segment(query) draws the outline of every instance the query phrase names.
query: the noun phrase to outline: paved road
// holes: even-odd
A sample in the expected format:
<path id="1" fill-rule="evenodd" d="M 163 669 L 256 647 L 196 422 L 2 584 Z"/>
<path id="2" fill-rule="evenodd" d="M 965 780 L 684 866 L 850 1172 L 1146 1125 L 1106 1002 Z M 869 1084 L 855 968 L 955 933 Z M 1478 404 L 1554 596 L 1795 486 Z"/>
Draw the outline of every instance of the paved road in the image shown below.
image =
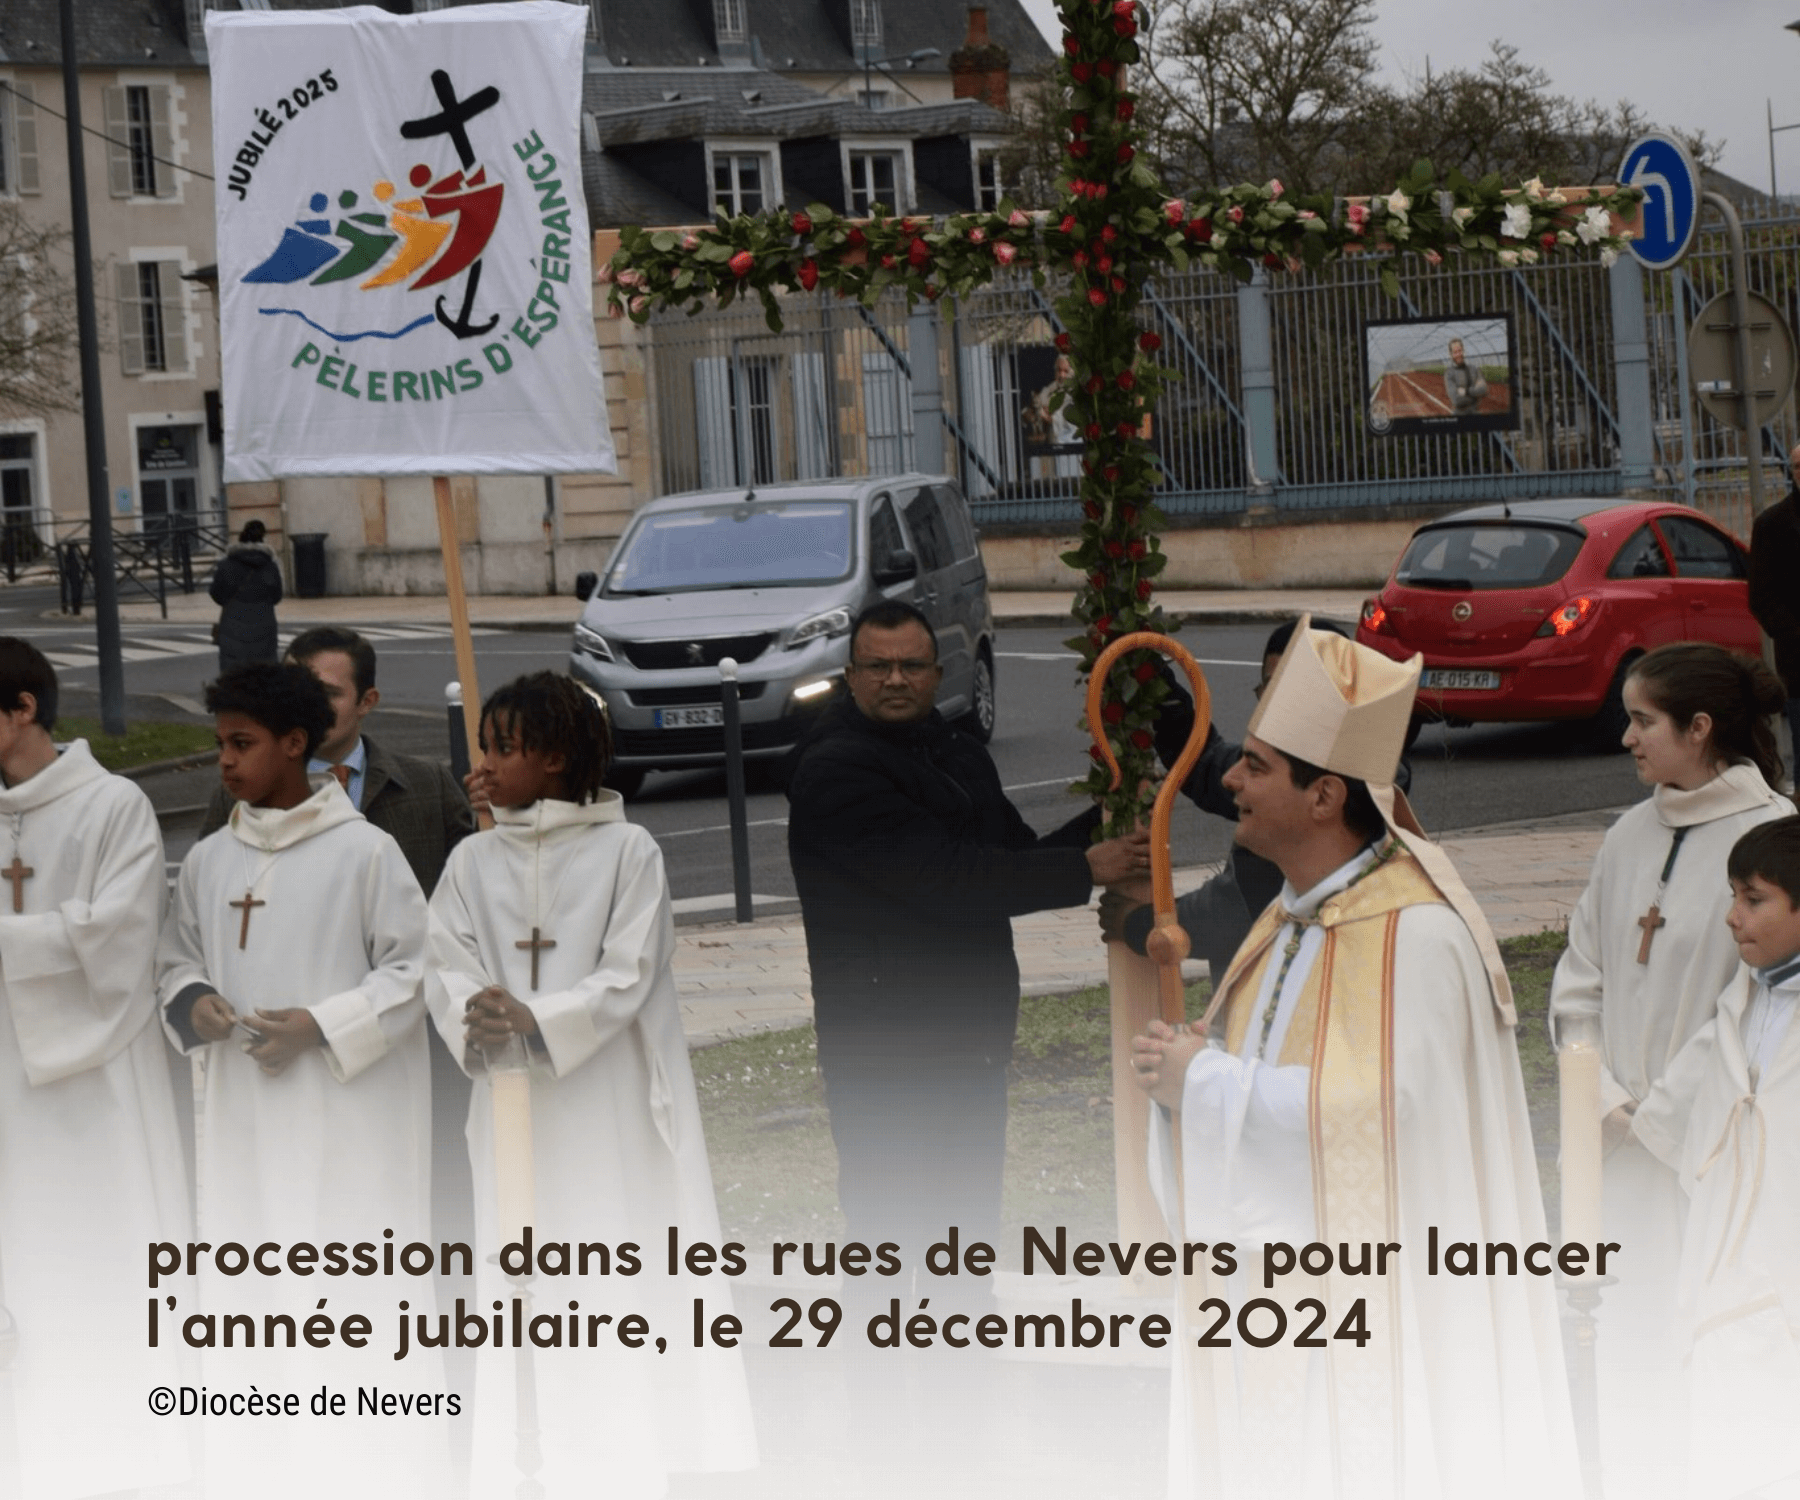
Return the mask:
<path id="1" fill-rule="evenodd" d="M 1623 804 L 1641 795 L 1627 758 L 1569 748 L 1567 732 L 1554 726 L 1491 726 L 1454 730 L 1428 728 L 1415 749 L 1414 804 L 1427 827 L 1441 832 Z M 1046 831 L 1079 809 L 1064 789 L 1085 764 L 1085 741 L 1076 726 L 1082 707 L 1072 659 L 1055 628 L 1008 628 L 999 637 L 1000 722 L 992 747 L 1003 781 L 1031 824 Z M 673 894 L 685 916 L 718 915 L 730 905 L 731 875 L 723 774 L 691 772 L 652 775 L 632 805 L 632 816 L 658 836 L 665 851 Z M 447 737 L 442 693 L 455 668 L 447 630 L 430 626 L 369 626 L 380 655 L 383 702 L 370 727 L 391 744 L 412 753 L 444 755 Z M 198 710 L 199 692 L 216 665 L 203 629 L 146 626 L 127 630 L 126 688 L 145 711 L 178 718 Z M 1180 636 L 1208 672 L 1218 723 L 1234 738 L 1249 718 L 1264 626 L 1189 626 Z M 43 616 L 55 597 L 0 597 L 0 627 L 29 634 L 58 662 L 73 707 L 96 689 L 91 620 L 67 625 Z M 752 889 L 759 897 L 791 900 L 794 890 L 785 855 L 785 801 L 767 777 L 754 776 L 749 801 Z M 520 672 L 566 665 L 567 635 L 559 631 L 486 631 L 475 642 L 482 684 L 490 687 Z M 1222 857 L 1230 828 L 1188 809 L 1175 819 L 1176 863 L 1191 864 Z M 164 810 L 202 804 L 211 791 L 212 771 L 200 770 L 157 778 L 148 788 Z M 192 837 L 193 818 L 168 818 L 169 857 L 179 860 Z"/>

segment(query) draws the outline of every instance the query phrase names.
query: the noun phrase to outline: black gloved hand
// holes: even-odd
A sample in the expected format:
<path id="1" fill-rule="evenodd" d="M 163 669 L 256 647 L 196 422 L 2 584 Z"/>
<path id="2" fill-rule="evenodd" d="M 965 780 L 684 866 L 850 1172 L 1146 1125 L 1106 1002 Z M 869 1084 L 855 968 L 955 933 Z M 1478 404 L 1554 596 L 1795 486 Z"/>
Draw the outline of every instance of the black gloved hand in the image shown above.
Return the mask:
<path id="1" fill-rule="evenodd" d="M 1168 690 L 1168 695 L 1159 707 L 1153 731 L 1157 755 L 1166 770 L 1173 766 L 1185 747 L 1194 727 L 1195 719 L 1195 706 L 1187 687 L 1165 659 L 1158 662 L 1158 671 Z"/>

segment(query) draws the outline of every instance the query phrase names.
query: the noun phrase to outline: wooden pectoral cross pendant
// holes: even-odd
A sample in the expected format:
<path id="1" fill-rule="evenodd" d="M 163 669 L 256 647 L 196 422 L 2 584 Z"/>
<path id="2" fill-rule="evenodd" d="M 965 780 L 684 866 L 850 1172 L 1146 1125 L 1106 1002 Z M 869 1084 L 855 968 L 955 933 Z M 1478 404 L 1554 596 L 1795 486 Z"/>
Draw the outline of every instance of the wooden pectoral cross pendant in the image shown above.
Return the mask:
<path id="1" fill-rule="evenodd" d="M 266 901 L 254 898 L 253 891 L 248 889 L 243 900 L 227 902 L 231 909 L 242 909 L 242 919 L 239 946 L 241 950 L 246 948 L 249 923 L 252 909 L 267 905 Z"/>
<path id="2" fill-rule="evenodd" d="M 539 955 L 541 950 L 556 947 L 555 940 L 540 937 L 540 928 L 534 927 L 530 939 L 515 942 L 515 949 L 531 949 L 531 965 L 530 986 L 535 992 L 539 981 Z"/>
<path id="3" fill-rule="evenodd" d="M 12 909 L 15 914 L 23 912 L 22 886 L 24 880 L 33 876 L 36 872 L 32 867 L 24 866 L 16 851 L 12 864 L 0 873 L 12 883 Z"/>
<path id="4" fill-rule="evenodd" d="M 1655 931 L 1666 924 L 1666 919 L 1661 916 L 1659 905 L 1653 903 L 1645 915 L 1637 920 L 1637 924 L 1643 931 L 1636 959 L 1639 964 L 1647 964 Z"/>

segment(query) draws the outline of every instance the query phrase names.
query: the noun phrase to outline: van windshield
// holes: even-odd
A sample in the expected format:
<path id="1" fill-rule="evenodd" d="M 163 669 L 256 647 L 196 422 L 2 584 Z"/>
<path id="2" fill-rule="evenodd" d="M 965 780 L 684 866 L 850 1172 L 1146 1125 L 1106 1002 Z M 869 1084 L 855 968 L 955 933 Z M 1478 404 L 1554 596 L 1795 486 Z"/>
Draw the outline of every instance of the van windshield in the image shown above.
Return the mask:
<path id="1" fill-rule="evenodd" d="M 1406 587 L 1472 591 L 1542 587 L 1557 581 L 1568 571 L 1585 537 L 1568 529 L 1521 524 L 1475 524 L 1432 527 L 1414 536 L 1396 569 L 1396 583 Z"/>
<path id="2" fill-rule="evenodd" d="M 610 570 L 605 593 L 611 597 L 735 588 L 812 585 L 841 581 L 850 575 L 854 551 L 852 503 L 810 502 L 756 502 L 657 514 L 642 518 L 630 534 Z"/>

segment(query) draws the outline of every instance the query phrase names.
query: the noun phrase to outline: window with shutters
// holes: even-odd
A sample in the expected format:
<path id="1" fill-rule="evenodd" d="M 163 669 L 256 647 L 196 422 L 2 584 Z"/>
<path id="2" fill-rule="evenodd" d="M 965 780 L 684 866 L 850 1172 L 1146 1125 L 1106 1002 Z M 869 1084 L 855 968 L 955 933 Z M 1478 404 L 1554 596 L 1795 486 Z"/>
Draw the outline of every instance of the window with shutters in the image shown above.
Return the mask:
<path id="1" fill-rule="evenodd" d="M 34 195 L 40 193 L 37 113 L 32 85 L 0 77 L 0 196 Z"/>
<path id="2" fill-rule="evenodd" d="M 172 89 L 165 85 L 127 85 L 105 90 L 105 110 L 110 192 L 114 197 L 174 197 L 176 189 L 175 179 Z"/>
<path id="3" fill-rule="evenodd" d="M 186 321 L 179 262 L 141 261 L 117 265 L 119 344 L 125 374 L 187 373 Z"/>

